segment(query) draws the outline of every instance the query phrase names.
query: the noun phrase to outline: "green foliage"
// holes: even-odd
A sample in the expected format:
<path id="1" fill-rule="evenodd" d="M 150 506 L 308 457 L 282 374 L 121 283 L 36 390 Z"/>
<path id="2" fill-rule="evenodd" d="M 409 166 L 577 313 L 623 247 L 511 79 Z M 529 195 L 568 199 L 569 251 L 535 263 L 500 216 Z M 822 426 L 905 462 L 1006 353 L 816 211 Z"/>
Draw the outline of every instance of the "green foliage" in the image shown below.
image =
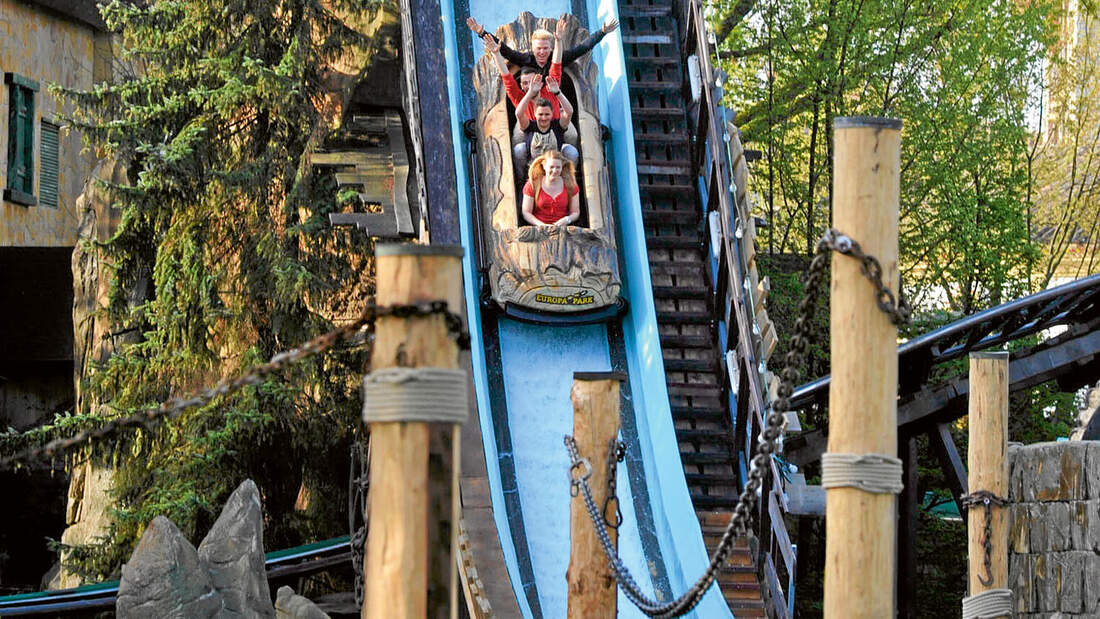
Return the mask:
<path id="1" fill-rule="evenodd" d="M 368 290 L 345 291 L 361 278 L 347 257 L 369 251 L 360 241 L 336 235 L 325 224 L 326 213 L 336 208 L 334 184 L 312 174 L 303 157 L 328 134 L 333 120 L 322 114 L 327 66 L 352 44 L 363 42 L 341 19 L 378 9 L 374 3 L 279 0 L 272 2 L 169 0 L 137 4 L 115 0 L 101 9 L 108 27 L 119 34 L 122 78 L 84 92 L 57 90 L 78 104 L 72 121 L 101 155 L 128 163 L 130 184 L 112 188 L 121 219 L 114 237 L 98 246 L 101 262 L 110 268 L 110 298 L 104 313 L 110 332 L 129 334 L 105 363 L 85 370 L 82 408 L 40 432 L 66 434 L 203 387 L 244 371 L 331 328 L 334 305 L 349 296 L 366 297 Z M 166 514 L 194 541 L 205 533 L 229 492 L 246 477 L 255 479 L 264 497 L 266 545 L 275 548 L 342 531 L 340 520 L 324 510 L 347 504 L 339 481 L 347 469 L 340 460 L 359 423 L 355 383 L 362 370 L 361 352 L 345 351 L 308 361 L 241 392 L 185 414 L 161 428 L 95 448 L 94 457 L 117 464 L 115 522 L 104 544 L 74 555 L 74 567 L 99 577 L 115 573 L 153 515 Z M 312 512 L 294 511 L 301 482 L 314 491 Z"/>
<path id="2" fill-rule="evenodd" d="M 992 2 L 801 0 L 793 2 L 758 1 L 748 17 L 724 33 L 717 45 L 729 77 L 725 102 L 738 112 L 737 120 L 747 142 L 759 144 L 766 158 L 754 168 L 754 183 L 772 226 L 761 234 L 761 245 L 774 253 L 810 252 L 815 241 L 832 220 L 832 120 L 842 116 L 889 116 L 904 119 L 901 160 L 901 267 L 907 290 L 915 301 L 933 305 L 941 301 L 966 314 L 1022 293 L 1028 286 L 1028 272 L 1038 255 L 1028 238 L 1026 216 L 1027 187 L 1025 107 L 1039 77 L 1036 68 L 1051 39 L 1051 2 Z M 718 24 L 734 6 L 724 5 L 713 17 Z"/>

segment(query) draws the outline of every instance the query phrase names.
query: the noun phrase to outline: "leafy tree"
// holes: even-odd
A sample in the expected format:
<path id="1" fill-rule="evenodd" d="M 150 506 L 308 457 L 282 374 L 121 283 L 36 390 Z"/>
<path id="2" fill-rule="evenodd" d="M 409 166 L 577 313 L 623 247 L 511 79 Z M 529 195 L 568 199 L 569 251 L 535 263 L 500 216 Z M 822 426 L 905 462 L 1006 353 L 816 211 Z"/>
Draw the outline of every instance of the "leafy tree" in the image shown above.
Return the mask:
<path id="1" fill-rule="evenodd" d="M 901 214 L 901 265 L 907 292 L 919 302 L 943 301 L 955 310 L 970 313 L 1026 291 L 1028 270 L 1038 255 L 1027 234 L 1026 213 L 1027 181 L 1025 108 L 1030 87 L 1039 79 L 1036 67 L 1051 39 L 1051 2 L 992 2 L 802 0 L 794 2 L 758 1 L 746 19 L 725 31 L 718 49 L 730 78 L 725 102 L 738 111 L 737 121 L 747 141 L 761 144 L 766 158 L 755 169 L 755 181 L 772 226 L 760 236 L 772 253 L 808 252 L 832 218 L 832 120 L 839 116 L 891 116 L 903 119 Z M 712 18 L 722 24 L 725 15 L 720 8 Z"/>
<path id="2" fill-rule="evenodd" d="M 335 183 L 312 173 L 308 154 L 330 136 L 340 120 L 331 103 L 332 66 L 367 43 L 348 23 L 380 9 L 381 4 L 358 1 L 275 0 L 271 2 L 174 0 L 139 3 L 114 1 L 101 8 L 108 27 L 117 34 L 120 78 L 85 92 L 63 92 L 78 104 L 72 121 L 101 155 L 127 163 L 130 183 L 111 187 L 121 216 L 115 235 L 95 249 L 110 269 L 110 292 L 104 313 L 113 333 L 131 334 L 105 363 L 86 369 L 84 409 L 56 424 L 64 431 L 99 423 L 238 374 L 329 329 L 338 314 L 350 315 L 369 293 L 369 266 L 356 260 L 370 251 L 361 241 L 336 235 L 324 222 L 334 206 Z M 97 448 L 93 456 L 117 465 L 115 522 L 104 545 L 74 554 L 76 566 L 94 576 L 115 572 L 154 514 L 168 515 L 193 540 L 205 533 L 229 492 L 246 476 L 255 479 L 263 492 L 268 547 L 284 547 L 314 535 L 338 535 L 345 448 L 357 426 L 356 379 L 363 372 L 361 352 L 347 350 L 310 360 L 243 391 L 186 414 L 166 426 Z M 312 492 L 312 512 L 294 508 L 303 487 Z"/>
<path id="3" fill-rule="evenodd" d="M 1100 42 L 1095 33 L 1098 22 L 1097 9 L 1094 3 L 1081 2 L 1076 13 L 1066 14 L 1061 21 L 1059 41 L 1048 58 L 1040 130 L 1034 135 L 1030 145 L 1036 188 L 1033 194 L 1032 232 L 1042 241 L 1044 252 L 1040 269 L 1040 285 L 1045 285 L 1058 274 L 1076 278 L 1095 273 L 1100 265 L 1100 244 L 1096 240 L 1100 231 L 1100 116 L 1095 95 L 1100 87 Z"/>

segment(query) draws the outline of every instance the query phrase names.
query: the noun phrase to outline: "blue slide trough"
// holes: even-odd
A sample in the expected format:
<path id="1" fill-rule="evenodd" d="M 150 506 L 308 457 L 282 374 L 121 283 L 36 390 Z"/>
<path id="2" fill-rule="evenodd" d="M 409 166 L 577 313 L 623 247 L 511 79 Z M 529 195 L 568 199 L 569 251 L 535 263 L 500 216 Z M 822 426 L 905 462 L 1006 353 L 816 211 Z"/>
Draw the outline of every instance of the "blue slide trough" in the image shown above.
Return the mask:
<path id="1" fill-rule="evenodd" d="M 472 342 L 472 366 L 495 521 L 511 584 L 524 618 L 565 617 L 567 601 L 566 571 L 569 561 L 569 460 L 561 439 L 572 432 L 572 406 L 569 395 L 574 372 L 623 371 L 630 377 L 623 385 L 622 438 L 628 455 L 617 471 L 623 519 L 619 532 L 619 552 L 644 592 L 665 601 L 684 592 L 706 569 L 708 558 L 683 474 L 669 407 L 642 223 L 624 55 L 618 30 L 605 38 L 592 54 L 601 71 L 598 88 L 601 121 L 612 130 L 607 156 L 611 171 L 623 290 L 631 309 L 619 320 L 606 324 L 554 327 L 522 323 L 481 311 L 481 283 L 476 261 L 472 187 L 477 173 L 471 169 L 463 122 L 476 114 L 471 92 L 471 61 L 484 51 L 463 23 L 470 14 L 491 29 L 515 19 L 519 12 L 532 9 L 546 17 L 583 10 L 575 16 L 592 29 L 617 15 L 617 3 L 607 0 L 547 0 L 534 5 L 508 0 L 441 0 L 462 241 L 465 248 L 464 281 Z M 690 616 L 712 618 L 732 616 L 717 587 L 713 587 Z M 619 592 L 619 617 L 645 617 Z"/>

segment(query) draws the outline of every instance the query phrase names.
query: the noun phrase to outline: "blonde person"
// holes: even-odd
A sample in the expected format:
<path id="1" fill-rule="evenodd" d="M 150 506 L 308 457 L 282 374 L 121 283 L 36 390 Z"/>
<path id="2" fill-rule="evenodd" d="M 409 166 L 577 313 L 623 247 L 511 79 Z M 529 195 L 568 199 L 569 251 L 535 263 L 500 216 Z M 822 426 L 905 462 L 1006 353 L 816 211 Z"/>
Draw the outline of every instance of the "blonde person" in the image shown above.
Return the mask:
<path id="1" fill-rule="evenodd" d="M 575 178 L 573 164 L 557 151 L 551 150 L 543 153 L 531 163 L 528 180 L 523 189 L 522 216 L 527 223 L 537 226 L 564 226 L 574 224 L 580 218 L 579 190 Z"/>
<path id="2" fill-rule="evenodd" d="M 559 151 L 573 164 L 580 157 L 576 147 L 566 142 L 566 133 L 570 126 L 573 109 L 567 98 L 561 94 L 559 84 L 552 78 L 548 78 L 546 87 L 558 101 L 561 109 L 559 118 L 553 118 L 550 101 L 537 96 L 542 90 L 542 77 L 537 75 L 532 80 L 528 91 L 516 108 L 517 128 L 523 131 L 524 141 L 513 145 L 513 158 L 514 170 L 523 171 L 528 163 L 547 151 Z M 528 112 L 528 102 L 534 101 L 535 118 L 530 118 Z"/>
<path id="3" fill-rule="evenodd" d="M 512 104 L 518 110 L 522 101 L 531 84 L 532 79 L 540 75 L 535 69 L 528 67 L 521 68 L 518 84 L 516 79 L 509 70 L 503 57 L 500 52 L 500 44 L 487 34 L 484 38 L 486 52 L 493 56 L 498 68 L 507 95 Z M 551 102 L 553 118 L 558 119 L 560 115 L 560 105 L 556 95 L 550 92 L 544 84 L 539 93 L 540 97 Z M 560 83 L 562 72 L 560 59 L 552 59 L 551 67 L 547 81 L 551 78 Z M 525 133 L 518 123 L 513 130 L 512 141 L 513 146 L 525 142 Z M 534 119 L 536 111 L 534 101 L 530 99 L 526 105 L 528 116 Z M 560 55 L 555 52 L 554 57 Z M 566 136 L 567 140 L 572 136 Z M 575 138 L 571 141 L 576 142 Z"/>
<path id="4" fill-rule="evenodd" d="M 540 28 L 531 34 L 531 52 L 520 52 L 499 41 L 496 36 L 485 31 L 484 27 L 472 17 L 467 18 L 467 26 L 480 38 L 489 37 L 500 44 L 500 52 L 505 59 L 518 66 L 535 68 L 544 78 L 550 76 L 552 50 L 561 50 L 561 38 L 567 27 L 564 14 L 557 21 L 555 34 Z M 608 34 L 618 28 L 618 21 L 612 18 L 603 27 L 590 35 L 588 39 L 569 49 L 561 52 L 560 63 L 567 65 L 589 52 Z"/>

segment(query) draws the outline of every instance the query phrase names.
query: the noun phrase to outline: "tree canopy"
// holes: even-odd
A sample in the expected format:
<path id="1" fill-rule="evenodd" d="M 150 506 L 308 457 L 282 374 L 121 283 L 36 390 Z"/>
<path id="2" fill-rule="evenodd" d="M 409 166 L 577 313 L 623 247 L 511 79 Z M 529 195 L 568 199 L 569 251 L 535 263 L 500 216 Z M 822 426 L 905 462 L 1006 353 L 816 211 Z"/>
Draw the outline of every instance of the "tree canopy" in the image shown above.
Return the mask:
<path id="1" fill-rule="evenodd" d="M 1029 271 L 1039 255 L 1027 232 L 1026 204 L 1028 183 L 1026 111 L 1030 94 L 1039 86 L 1041 59 L 1053 41 L 1052 2 L 907 0 L 898 3 L 869 0 L 758 1 L 746 19 L 726 31 L 717 45 L 729 78 L 726 103 L 735 110 L 745 141 L 765 151 L 765 159 L 753 169 L 757 192 L 771 224 L 761 241 L 772 253 L 807 252 L 831 221 L 832 120 L 839 116 L 885 116 L 903 119 L 901 214 L 901 267 L 906 290 L 919 302 L 942 301 L 958 312 L 969 313 L 1026 291 Z M 713 16 L 720 23 L 722 10 Z"/>

